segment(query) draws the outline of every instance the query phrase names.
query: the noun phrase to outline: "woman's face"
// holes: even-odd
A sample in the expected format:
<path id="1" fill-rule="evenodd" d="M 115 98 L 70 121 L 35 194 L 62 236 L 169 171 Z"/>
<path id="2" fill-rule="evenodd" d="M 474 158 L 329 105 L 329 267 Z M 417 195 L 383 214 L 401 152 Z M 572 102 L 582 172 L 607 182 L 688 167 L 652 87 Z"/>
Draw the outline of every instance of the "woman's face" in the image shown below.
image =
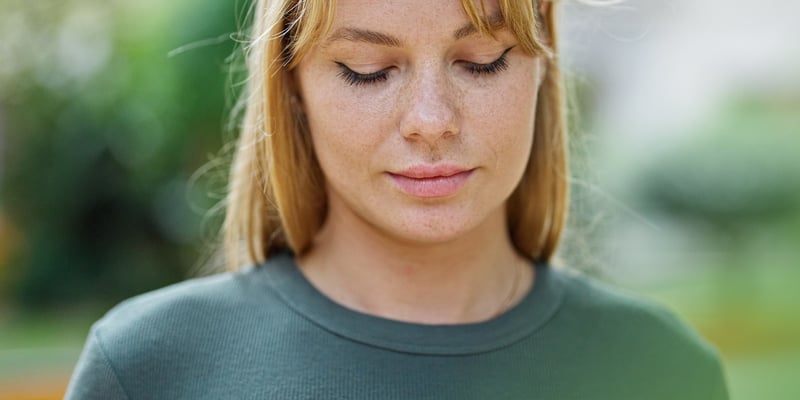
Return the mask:
<path id="1" fill-rule="evenodd" d="M 362 225 L 395 239 L 412 242 L 439 243 L 458 238 L 481 227 L 505 224 L 504 204 L 520 180 L 529 157 L 533 136 L 536 95 L 543 67 L 538 58 L 525 53 L 512 32 L 500 29 L 495 38 L 480 35 L 473 29 L 458 0 L 413 0 L 377 2 L 366 0 L 338 0 L 332 28 L 300 62 L 295 73 L 302 105 L 307 117 L 316 154 L 326 179 L 329 208 L 328 224 Z M 500 16 L 496 1 L 487 2 L 487 15 Z"/>

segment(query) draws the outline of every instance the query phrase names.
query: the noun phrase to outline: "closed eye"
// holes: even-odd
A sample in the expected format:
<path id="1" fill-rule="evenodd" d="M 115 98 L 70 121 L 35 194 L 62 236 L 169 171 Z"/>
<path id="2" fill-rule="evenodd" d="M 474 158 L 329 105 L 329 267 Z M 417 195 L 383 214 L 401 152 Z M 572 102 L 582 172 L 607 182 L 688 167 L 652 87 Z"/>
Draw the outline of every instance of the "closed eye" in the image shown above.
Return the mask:
<path id="1" fill-rule="evenodd" d="M 344 80 L 348 84 L 352 86 L 363 86 L 382 82 L 388 80 L 388 70 L 382 70 L 370 73 L 359 73 L 354 71 L 345 64 L 337 61 L 336 63 L 340 69 L 338 76 Z M 492 75 L 505 70 L 509 67 L 507 55 L 514 47 L 510 47 L 503 52 L 494 62 L 484 64 L 468 62 L 464 62 L 466 70 L 475 75 Z"/>
<path id="2" fill-rule="evenodd" d="M 465 66 L 468 71 L 475 75 L 491 75 L 506 70 L 509 66 L 507 58 L 507 54 L 514 48 L 510 47 L 503 52 L 495 61 L 485 64 L 466 62 Z"/>
<path id="3" fill-rule="evenodd" d="M 335 62 L 340 68 L 339 76 L 348 84 L 354 86 L 359 86 L 371 84 L 388 80 L 387 70 L 382 70 L 364 74 L 356 72 L 351 69 L 345 64 L 340 62 Z"/>

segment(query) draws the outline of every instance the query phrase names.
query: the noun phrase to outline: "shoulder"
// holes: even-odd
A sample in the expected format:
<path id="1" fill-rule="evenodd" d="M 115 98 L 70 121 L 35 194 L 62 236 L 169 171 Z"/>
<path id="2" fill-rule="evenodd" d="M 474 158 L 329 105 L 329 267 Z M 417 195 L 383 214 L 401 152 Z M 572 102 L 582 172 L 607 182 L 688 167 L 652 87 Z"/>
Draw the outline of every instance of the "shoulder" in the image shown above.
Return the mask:
<path id="1" fill-rule="evenodd" d="M 270 265 L 265 264 L 235 273 L 229 273 L 189 280 L 131 298 L 114 307 L 93 325 L 82 354 L 73 376 L 69 398 L 115 398 L 130 397 L 198 398 L 200 391 L 211 398 L 225 397 L 222 393 L 211 394 L 195 383 L 217 379 L 215 389 L 222 391 L 231 376 L 224 371 L 232 371 L 238 368 L 255 368 L 256 363 L 263 364 L 267 357 L 255 357 L 252 352 L 260 350 L 262 355 L 277 348 L 270 336 L 270 331 L 297 319 L 276 296 L 265 276 L 265 271 Z M 101 396 L 89 396 L 90 391 Z M 108 393 L 122 393 L 115 397 Z"/>
<path id="2" fill-rule="evenodd" d="M 264 284 L 259 270 L 264 266 L 235 273 L 227 273 L 208 277 L 192 279 L 128 299 L 110 310 L 93 325 L 91 335 L 112 362 L 124 365 L 139 365 L 146 361 L 150 364 L 168 360 L 173 363 L 177 360 L 196 361 L 199 354 L 197 348 L 221 351 L 241 344 L 239 339 L 269 325 L 283 309 L 268 285 Z"/>
<path id="3" fill-rule="evenodd" d="M 107 333 L 118 330 L 129 332 L 131 328 L 148 325 L 161 320 L 172 321 L 171 325 L 187 320 L 197 321 L 198 317 L 213 311 L 220 312 L 243 306 L 252 301 L 257 293 L 251 278 L 253 271 L 249 270 L 238 273 L 226 273 L 207 277 L 191 279 L 133 297 L 124 301 L 111 309 L 95 324 L 95 328 Z"/>
<path id="4" fill-rule="evenodd" d="M 129 396 L 133 393 L 149 398 L 154 393 L 163 393 L 166 398 L 191 398 L 186 394 L 198 391 L 197 380 L 222 379 L 230 376 L 221 373 L 209 375 L 211 371 L 232 370 L 254 360 L 249 358 L 253 349 L 260 349 L 264 352 L 274 348 L 269 340 L 269 331 L 290 319 L 292 314 L 275 295 L 269 284 L 264 279 L 264 270 L 268 264 L 238 272 L 192 279 L 131 298 L 114 307 L 93 325 L 80 360 L 73 375 L 73 390 L 83 385 L 106 393 L 110 387 Z"/>
<path id="5" fill-rule="evenodd" d="M 563 291 L 563 303 L 553 322 L 561 333 L 574 335 L 572 343 L 592 362 L 597 362 L 597 368 L 604 368 L 603 374 L 631 377 L 638 377 L 641 383 L 649 386 L 651 391 L 663 390 L 665 394 L 672 395 L 676 384 L 695 393 L 705 393 L 703 398 L 726 398 L 723 371 L 718 353 L 700 334 L 674 312 L 665 306 L 642 296 L 610 285 L 570 270 L 554 269 L 553 274 Z"/>
<path id="6" fill-rule="evenodd" d="M 559 313 L 563 317 L 571 317 L 578 323 L 590 323 L 594 332 L 598 334 L 612 335 L 630 340 L 635 337 L 645 339 L 653 346 L 662 343 L 684 347 L 702 353 L 714 353 L 713 349 L 701 336 L 673 311 L 667 307 L 643 296 L 584 275 L 572 270 L 559 268 L 553 272 L 563 290 L 563 306 Z"/>

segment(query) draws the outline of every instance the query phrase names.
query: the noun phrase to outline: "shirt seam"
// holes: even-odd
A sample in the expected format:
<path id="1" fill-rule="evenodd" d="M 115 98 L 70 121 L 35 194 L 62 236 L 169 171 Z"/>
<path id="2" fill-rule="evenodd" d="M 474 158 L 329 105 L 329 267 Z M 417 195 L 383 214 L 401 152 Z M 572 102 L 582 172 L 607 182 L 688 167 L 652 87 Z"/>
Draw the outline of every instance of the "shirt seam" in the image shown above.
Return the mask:
<path id="1" fill-rule="evenodd" d="M 111 371 L 118 386 L 121 390 L 126 399 L 131 400 L 132 398 L 128 393 L 128 391 L 122 383 L 119 377 L 119 375 L 104 346 L 98 329 L 96 329 L 93 334 L 98 345 L 99 350 L 103 360 L 106 365 Z"/>

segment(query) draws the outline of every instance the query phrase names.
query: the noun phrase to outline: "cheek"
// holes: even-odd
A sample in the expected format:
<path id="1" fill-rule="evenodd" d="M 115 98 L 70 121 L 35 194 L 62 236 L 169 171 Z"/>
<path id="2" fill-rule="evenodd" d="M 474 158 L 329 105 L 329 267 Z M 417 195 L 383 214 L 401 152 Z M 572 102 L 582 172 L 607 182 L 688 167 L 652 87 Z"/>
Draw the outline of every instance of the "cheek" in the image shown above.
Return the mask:
<path id="1" fill-rule="evenodd" d="M 381 123 L 375 116 L 383 114 L 374 111 L 375 103 L 362 101 L 358 96 L 354 96 L 337 82 L 319 82 L 312 90 L 305 90 L 304 102 L 314 149 L 324 173 L 331 180 L 354 179 L 360 172 L 368 171 L 371 164 L 371 157 L 380 139 Z M 337 171 L 350 171 L 346 174 L 339 173 L 336 177 Z"/>
<path id="2" fill-rule="evenodd" d="M 534 81 L 525 78 L 513 81 L 520 82 L 531 82 L 516 85 L 508 84 L 480 96 L 472 97 L 480 100 L 470 105 L 470 112 L 478 117 L 474 120 L 481 139 L 481 145 L 492 151 L 498 167 L 502 167 L 507 172 L 508 167 L 517 170 L 523 168 L 527 163 L 534 135 L 534 128 L 537 88 Z"/>
<path id="3" fill-rule="evenodd" d="M 329 177 L 331 171 L 340 171 L 344 169 L 352 169 L 351 165 L 359 164 L 359 154 L 363 154 L 366 146 L 347 124 L 340 118 L 345 116 L 340 113 L 333 113 L 328 116 L 324 109 L 316 108 L 314 114 L 309 116 L 309 125 L 314 150 L 324 173 Z"/>

